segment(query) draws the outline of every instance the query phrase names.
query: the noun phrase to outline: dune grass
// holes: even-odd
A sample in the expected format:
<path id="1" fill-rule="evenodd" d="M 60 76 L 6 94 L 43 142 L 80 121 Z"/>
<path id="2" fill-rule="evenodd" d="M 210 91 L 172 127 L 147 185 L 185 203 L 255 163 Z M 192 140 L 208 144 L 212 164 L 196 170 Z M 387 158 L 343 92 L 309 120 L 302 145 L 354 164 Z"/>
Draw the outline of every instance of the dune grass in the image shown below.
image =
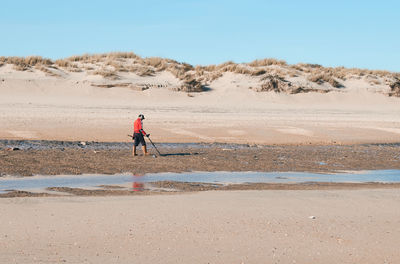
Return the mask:
<path id="1" fill-rule="evenodd" d="M 343 85 L 334 79 L 334 78 L 331 74 L 321 73 L 317 73 L 319 74 L 314 74 L 310 75 L 307 79 L 312 82 L 314 82 L 321 85 L 322 84 L 325 82 L 329 83 L 332 86 L 336 88 L 340 88 L 344 86 Z"/>
<path id="2" fill-rule="evenodd" d="M 203 91 L 204 87 L 228 72 L 250 76 L 263 82 L 264 88 L 258 89 L 262 91 L 271 90 L 276 91 L 293 90 L 295 85 L 289 86 L 287 78 L 301 77 L 318 85 L 324 90 L 323 84 L 327 83 L 334 88 L 341 88 L 347 79 L 363 79 L 368 85 L 392 85 L 391 92 L 394 96 L 400 95 L 398 84 L 395 80 L 400 78 L 400 73 L 378 70 L 338 67 L 325 67 L 319 64 L 301 63 L 290 65 L 285 61 L 272 58 L 261 59 L 246 63 L 238 63 L 230 61 L 219 64 L 193 66 L 189 64 L 162 57 L 147 57 L 143 58 L 132 52 L 112 52 L 99 54 L 83 54 L 53 61 L 39 56 L 17 57 L 0 57 L 0 67 L 10 63 L 15 70 L 22 71 L 37 69 L 42 71 L 49 75 L 57 76 L 50 68 L 52 67 L 67 72 L 83 72 L 100 75 L 109 80 L 116 80 L 120 78 L 120 73 L 134 73 L 142 77 L 156 76 L 160 72 L 167 71 L 181 81 L 182 86 L 176 90 L 191 92 Z M 301 87 L 297 91 L 302 92 L 312 90 Z M 297 79 L 291 79 L 294 83 Z"/>

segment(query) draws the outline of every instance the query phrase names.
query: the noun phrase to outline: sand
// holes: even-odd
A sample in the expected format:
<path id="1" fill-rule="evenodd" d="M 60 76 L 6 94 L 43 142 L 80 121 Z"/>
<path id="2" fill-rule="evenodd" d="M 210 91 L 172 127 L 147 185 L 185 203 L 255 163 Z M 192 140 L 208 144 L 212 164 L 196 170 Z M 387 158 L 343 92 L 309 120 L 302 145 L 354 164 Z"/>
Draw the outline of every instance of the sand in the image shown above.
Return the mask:
<path id="1" fill-rule="evenodd" d="M 10 143 L 0 140 L 0 176 L 10 175 L 15 176 L 50 175 L 103 174 L 129 173 L 140 175 L 147 173 L 201 171 L 256 171 L 273 172 L 277 171 L 318 172 L 330 173 L 351 170 L 377 170 L 400 169 L 400 144 L 347 145 L 321 146 L 308 145 L 294 146 L 249 146 L 233 144 L 222 145 L 216 144 L 168 145 L 159 143 L 158 148 L 165 155 L 156 157 L 150 156 L 132 156 L 131 144 L 114 143 L 110 144 L 88 142 L 86 146 L 81 146 L 76 142 L 37 142 L 33 145 L 25 141 Z M 4 150 L 8 146 L 19 146 L 22 150 L 14 151 Z M 150 148 L 150 154 L 157 154 L 155 150 Z M 41 149 L 30 149 L 32 147 Z"/>
<path id="2" fill-rule="evenodd" d="M 92 86 L 93 82 L 110 82 L 100 77 L 83 73 L 70 73 L 65 77 L 46 76 L 42 71 L 20 72 L 7 65 L 0 68 L 0 139 L 39 139 L 62 140 L 107 141 L 128 141 L 127 134 L 131 133 L 133 122 L 139 113 L 143 113 L 146 117 L 144 127 L 154 140 L 160 142 L 214 142 L 272 144 L 338 144 L 393 142 L 400 142 L 400 98 L 390 97 L 381 92 L 365 88 L 366 82 L 349 82 L 349 88 L 344 91 L 339 90 L 328 93 L 311 93 L 290 95 L 282 93 L 266 92 L 256 92 L 248 87 L 256 82 L 251 76 L 227 73 L 212 83 L 209 91 L 189 94 L 173 91 L 167 88 L 151 88 L 142 92 L 125 87 L 104 88 Z M 144 83 L 173 83 L 178 81 L 169 73 L 163 72 L 151 77 L 126 76 L 127 81 Z"/>
<path id="3" fill-rule="evenodd" d="M 359 190 L 355 191 L 255 191 L 206 192 L 193 194 L 142 197 L 28 198 L 0 199 L 1 222 L 0 229 L 0 263 L 45 263 L 49 262 L 84 263 L 302 263 L 398 263 L 400 259 L 397 245 L 400 241 L 400 212 L 399 208 L 400 194 L 398 190 Z"/>

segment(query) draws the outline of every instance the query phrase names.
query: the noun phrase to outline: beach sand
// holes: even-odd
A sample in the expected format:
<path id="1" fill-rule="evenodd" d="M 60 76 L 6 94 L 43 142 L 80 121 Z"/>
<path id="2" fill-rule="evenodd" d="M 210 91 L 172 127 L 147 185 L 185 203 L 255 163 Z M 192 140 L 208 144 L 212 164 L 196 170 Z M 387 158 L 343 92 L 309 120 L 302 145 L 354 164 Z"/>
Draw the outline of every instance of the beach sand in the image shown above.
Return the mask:
<path id="1" fill-rule="evenodd" d="M 201 263 L 360 263 L 398 263 L 400 259 L 397 245 L 400 241 L 400 208 L 400 194 L 398 190 L 376 190 L 330 191 L 244 191 L 210 192 L 176 195 L 121 197 L 103 197 L 24 198 L 0 199 L 1 224 L 0 229 L 0 263 L 6 263 Z"/>
<path id="2" fill-rule="evenodd" d="M 102 78 L 84 73 L 71 73 L 65 78 L 48 76 L 39 71 L 21 72 L 13 70 L 11 66 L 2 66 L 0 70 L 0 139 L 26 139 L 108 141 L 114 142 L 129 141 L 127 135 L 132 133 L 133 122 L 140 113 L 145 114 L 144 128 L 157 142 L 217 142 L 261 144 L 341 144 L 395 142 L 400 142 L 400 98 L 390 97 L 384 94 L 386 88 L 369 87 L 367 82 L 353 80 L 347 84 L 348 88 L 327 93 L 307 93 L 291 95 L 283 93 L 259 92 L 249 89 L 249 85 L 256 85 L 256 79 L 245 75 L 228 73 L 210 84 L 210 90 L 200 93 L 177 92 L 166 88 L 152 88 L 143 91 L 139 91 L 124 87 L 105 88 L 92 86 L 93 82 L 108 82 Z M 165 71 L 153 77 L 139 77 L 133 74 L 129 75 L 126 80 L 135 83 L 173 83 L 177 80 Z"/>

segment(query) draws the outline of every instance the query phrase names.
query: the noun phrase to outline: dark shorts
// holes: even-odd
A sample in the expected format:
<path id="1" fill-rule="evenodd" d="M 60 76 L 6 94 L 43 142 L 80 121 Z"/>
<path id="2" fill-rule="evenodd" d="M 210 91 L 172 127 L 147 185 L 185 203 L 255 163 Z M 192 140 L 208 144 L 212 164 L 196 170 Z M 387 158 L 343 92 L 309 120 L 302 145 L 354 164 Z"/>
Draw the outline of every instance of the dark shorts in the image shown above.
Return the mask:
<path id="1" fill-rule="evenodd" d="M 138 146 L 139 144 L 139 142 L 142 146 L 146 146 L 146 141 L 145 143 L 144 137 L 142 133 L 134 133 L 134 146 Z"/>

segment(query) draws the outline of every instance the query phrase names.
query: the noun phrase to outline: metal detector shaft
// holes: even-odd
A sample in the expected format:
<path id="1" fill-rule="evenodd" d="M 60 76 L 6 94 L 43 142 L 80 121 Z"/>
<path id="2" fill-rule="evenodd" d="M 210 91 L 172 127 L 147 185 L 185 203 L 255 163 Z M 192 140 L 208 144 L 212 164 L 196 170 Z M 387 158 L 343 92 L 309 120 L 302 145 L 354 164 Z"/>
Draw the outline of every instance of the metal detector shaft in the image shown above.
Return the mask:
<path id="1" fill-rule="evenodd" d="M 162 155 L 154 144 L 150 138 L 149 136 L 148 138 L 149 140 L 159 155 L 162 156 Z"/>

